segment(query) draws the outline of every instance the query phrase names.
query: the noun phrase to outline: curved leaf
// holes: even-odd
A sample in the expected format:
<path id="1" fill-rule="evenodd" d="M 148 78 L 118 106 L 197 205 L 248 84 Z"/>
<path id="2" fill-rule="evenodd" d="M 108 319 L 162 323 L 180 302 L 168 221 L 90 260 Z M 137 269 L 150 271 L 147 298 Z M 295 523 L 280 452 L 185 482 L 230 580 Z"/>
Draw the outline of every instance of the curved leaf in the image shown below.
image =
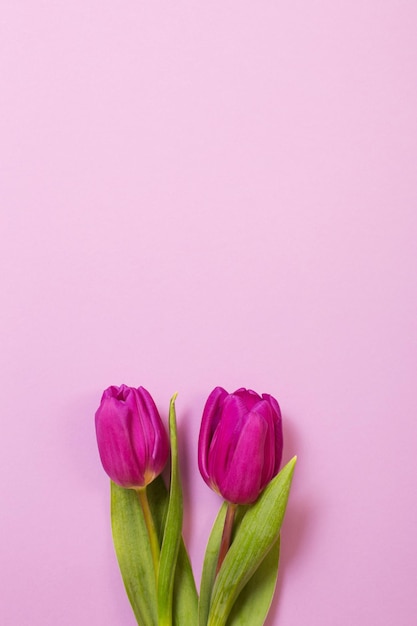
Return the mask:
<path id="1" fill-rule="evenodd" d="M 198 597 L 191 565 L 183 541 L 181 541 L 178 557 L 174 584 L 173 605 L 173 624 L 176 626 L 196 625 L 198 621 Z"/>
<path id="2" fill-rule="evenodd" d="M 158 626 L 157 607 L 157 596 L 149 538 L 138 497 L 134 491 L 122 488 L 111 482 L 111 510 L 113 537 L 116 553 L 125 587 L 137 621 L 140 626 Z M 183 540 L 179 534 L 178 558 L 171 571 L 171 575 L 175 570 L 173 608 L 173 623 L 178 626 L 197 624 L 197 608 L 198 598 L 191 566 Z M 147 488 L 148 499 L 160 544 L 163 544 L 163 537 L 168 515 L 169 494 L 161 476 L 158 476 Z"/>
<path id="3" fill-rule="evenodd" d="M 158 583 L 158 626 L 170 626 L 172 622 L 172 599 L 177 560 L 181 537 L 183 513 L 183 501 L 178 466 L 178 454 L 175 403 L 176 393 L 171 400 L 169 412 L 169 426 L 171 446 L 171 474 L 169 500 L 161 551 L 159 568 Z"/>
<path id="4" fill-rule="evenodd" d="M 278 538 L 284 516 L 296 460 L 295 456 L 269 484 L 256 502 L 246 512 L 238 529 L 213 586 L 208 622 L 208 626 L 225 626 L 235 600 L 268 553 Z"/>
<path id="5" fill-rule="evenodd" d="M 231 612 L 227 620 L 227 626 L 263 626 L 269 610 L 274 594 L 276 583 L 278 570 L 280 546 L 280 538 L 278 538 L 257 569 L 240 593 L 233 605 Z"/>
<path id="6" fill-rule="evenodd" d="M 206 626 L 207 624 L 210 608 L 211 595 L 214 582 L 219 550 L 227 507 L 227 503 L 224 502 L 218 514 L 211 531 L 206 549 L 203 566 L 200 589 L 199 608 L 199 617 L 198 626 Z"/>
<path id="7" fill-rule="evenodd" d="M 149 539 L 144 519 L 142 509 L 135 491 L 122 488 L 111 481 L 111 514 L 113 541 L 120 569 L 127 594 L 139 626 L 157 626 L 156 595 L 154 571 Z"/>
<path id="8" fill-rule="evenodd" d="M 198 597 L 193 574 L 188 554 L 183 541 L 181 537 L 175 574 L 173 600 L 173 623 L 177 626 L 185 626 L 189 624 L 197 624 L 197 611 Z M 168 503 L 169 498 L 167 489 L 161 477 L 157 477 L 148 487 L 148 497 L 153 515 L 158 534 L 162 543 L 163 533 L 166 522 Z"/>

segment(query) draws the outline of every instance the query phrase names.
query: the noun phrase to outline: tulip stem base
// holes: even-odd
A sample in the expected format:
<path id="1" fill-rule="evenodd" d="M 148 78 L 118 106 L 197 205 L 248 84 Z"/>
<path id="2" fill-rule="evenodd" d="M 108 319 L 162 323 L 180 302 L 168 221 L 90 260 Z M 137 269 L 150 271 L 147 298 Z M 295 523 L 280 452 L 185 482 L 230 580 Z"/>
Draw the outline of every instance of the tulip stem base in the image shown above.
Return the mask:
<path id="1" fill-rule="evenodd" d="M 152 557 L 154 566 L 156 589 L 158 586 L 158 577 L 160 554 L 160 548 L 159 541 L 149 504 L 146 487 L 145 488 L 137 489 L 137 491 L 149 537 Z"/>
<path id="2" fill-rule="evenodd" d="M 232 503 L 228 503 L 227 506 L 226 514 L 220 546 L 217 564 L 216 569 L 216 577 L 219 571 L 230 546 L 232 536 L 233 526 L 237 505 Z"/>

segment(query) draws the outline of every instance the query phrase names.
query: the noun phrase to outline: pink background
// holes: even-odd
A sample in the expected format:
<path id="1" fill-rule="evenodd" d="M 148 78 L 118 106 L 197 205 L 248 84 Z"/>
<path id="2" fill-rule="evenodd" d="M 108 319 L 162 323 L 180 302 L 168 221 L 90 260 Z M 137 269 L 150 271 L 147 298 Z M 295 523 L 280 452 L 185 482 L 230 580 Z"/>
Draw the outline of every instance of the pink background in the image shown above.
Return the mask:
<path id="1" fill-rule="evenodd" d="M 0 441 L 1 493 L 1 538 L 0 623 L 9 626 L 131 626 L 135 623 L 119 575 L 111 541 L 107 481 L 96 451 L 93 417 L 103 389 L 110 384 L 145 385 L 165 416 L 171 394 L 176 390 L 186 502 L 184 536 L 199 580 L 205 543 L 220 502 L 201 480 L 195 460 L 200 416 L 208 392 L 218 383 L 231 391 L 242 385 L 274 394 L 281 402 L 285 423 L 285 458 L 300 455 L 284 528 L 280 580 L 268 626 L 413 626 L 417 615 L 416 395 L 417 79 L 417 6 L 414 0 L 246 2 L 64 0 L 2 1 L 0 20 L 1 249 L 2 425 Z"/>

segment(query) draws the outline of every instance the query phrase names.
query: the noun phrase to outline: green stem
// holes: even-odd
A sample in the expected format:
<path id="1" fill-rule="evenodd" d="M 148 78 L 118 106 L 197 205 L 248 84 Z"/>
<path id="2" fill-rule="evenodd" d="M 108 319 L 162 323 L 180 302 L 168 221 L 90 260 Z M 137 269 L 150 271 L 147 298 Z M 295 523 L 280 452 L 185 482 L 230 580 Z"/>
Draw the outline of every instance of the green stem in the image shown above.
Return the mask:
<path id="1" fill-rule="evenodd" d="M 227 506 L 226 514 L 221 541 L 218 558 L 216 570 L 216 576 L 217 576 L 231 543 L 231 539 L 235 514 L 238 505 L 232 503 L 228 503 Z"/>
<path id="2" fill-rule="evenodd" d="M 160 554 L 160 548 L 159 541 L 149 504 L 146 487 L 137 490 L 139 500 L 142 507 L 144 518 L 150 541 L 151 552 L 154 566 L 156 589 L 158 586 L 158 577 Z"/>

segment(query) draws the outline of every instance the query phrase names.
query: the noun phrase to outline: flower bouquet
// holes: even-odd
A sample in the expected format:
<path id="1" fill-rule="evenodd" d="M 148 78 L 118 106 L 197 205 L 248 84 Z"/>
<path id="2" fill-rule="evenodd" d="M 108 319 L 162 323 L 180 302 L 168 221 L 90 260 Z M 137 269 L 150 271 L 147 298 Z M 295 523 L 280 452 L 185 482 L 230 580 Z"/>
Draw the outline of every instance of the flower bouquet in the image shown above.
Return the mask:
<path id="1" fill-rule="evenodd" d="M 268 394 L 259 395 L 252 390 L 240 389 L 230 394 L 220 387 L 215 388 L 207 399 L 203 414 L 198 445 L 198 465 L 204 481 L 224 499 L 208 540 L 204 561 L 199 595 L 182 535 L 182 490 L 179 472 L 175 405 L 176 395 L 171 399 L 169 410 L 169 438 L 153 399 L 143 387 L 135 388 L 122 385 L 110 387 L 104 391 L 95 419 L 98 447 L 103 466 L 111 480 L 111 517 L 114 546 L 127 593 L 138 624 L 145 626 L 260 626 L 264 623 L 274 594 L 279 562 L 280 534 L 296 460 L 295 456 L 280 472 L 283 442 L 281 413 L 277 400 Z M 170 480 L 167 488 L 161 476 L 170 455 Z"/>

